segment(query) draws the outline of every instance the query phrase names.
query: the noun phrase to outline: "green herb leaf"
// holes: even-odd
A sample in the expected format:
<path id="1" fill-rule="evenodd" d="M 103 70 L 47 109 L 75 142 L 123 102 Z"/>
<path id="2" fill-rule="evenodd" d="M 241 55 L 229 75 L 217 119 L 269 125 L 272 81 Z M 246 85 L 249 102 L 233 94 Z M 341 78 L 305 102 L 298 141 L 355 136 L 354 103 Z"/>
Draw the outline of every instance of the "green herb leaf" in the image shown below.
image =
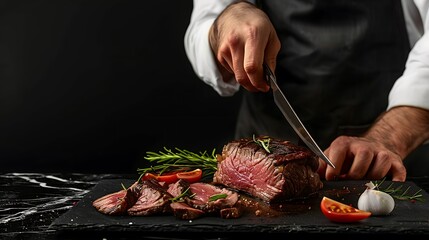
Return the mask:
<path id="1" fill-rule="evenodd" d="M 271 153 L 269 146 L 271 139 L 268 137 L 261 138 L 257 139 L 254 134 L 253 137 L 253 141 L 259 145 L 261 147 L 268 153 Z"/>
<path id="2" fill-rule="evenodd" d="M 208 201 L 211 202 L 211 201 L 215 201 L 219 199 L 225 199 L 227 196 L 227 194 L 215 194 L 210 196 Z"/>

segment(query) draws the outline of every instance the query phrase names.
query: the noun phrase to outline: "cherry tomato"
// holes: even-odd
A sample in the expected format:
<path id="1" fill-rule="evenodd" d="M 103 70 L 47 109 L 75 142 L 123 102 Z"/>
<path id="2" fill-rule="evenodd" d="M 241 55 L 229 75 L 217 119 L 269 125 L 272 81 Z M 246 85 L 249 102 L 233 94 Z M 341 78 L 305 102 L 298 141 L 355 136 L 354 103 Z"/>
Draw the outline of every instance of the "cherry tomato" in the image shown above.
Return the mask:
<path id="1" fill-rule="evenodd" d="M 320 206 L 322 213 L 330 220 L 334 222 L 356 222 L 367 218 L 371 216 L 371 212 L 363 211 L 353 207 L 323 196 Z"/>
<path id="2" fill-rule="evenodd" d="M 180 172 L 176 174 L 178 179 L 182 179 L 187 181 L 191 183 L 200 181 L 200 180 L 202 176 L 202 170 L 200 169 L 196 169 L 191 171 L 185 172 Z"/>
<path id="3" fill-rule="evenodd" d="M 145 173 L 143 177 L 142 176 L 142 180 L 145 180 L 153 178 L 160 182 L 164 182 L 168 184 L 176 182 L 178 180 L 177 175 L 176 173 L 165 173 L 161 175 L 159 175 L 151 173 Z"/>

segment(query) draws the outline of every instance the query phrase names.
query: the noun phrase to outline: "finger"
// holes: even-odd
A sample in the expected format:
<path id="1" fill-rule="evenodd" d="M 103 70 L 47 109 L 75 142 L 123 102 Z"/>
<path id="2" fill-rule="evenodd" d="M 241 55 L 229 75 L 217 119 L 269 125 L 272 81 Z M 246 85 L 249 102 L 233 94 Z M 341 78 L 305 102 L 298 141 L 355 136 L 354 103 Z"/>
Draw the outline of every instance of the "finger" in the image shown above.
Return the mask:
<path id="1" fill-rule="evenodd" d="M 346 157 L 346 151 L 343 149 L 347 149 L 344 147 L 340 147 L 334 146 L 336 147 L 331 146 L 330 148 L 328 157 L 331 161 L 334 164 L 335 168 L 328 166 L 327 167 L 325 175 L 326 180 L 328 180 L 328 181 L 337 179 L 340 174 L 341 174 L 341 170 Z"/>
<path id="2" fill-rule="evenodd" d="M 406 169 L 401 159 L 398 155 L 383 151 L 382 151 L 377 154 L 372 166 L 368 171 L 367 176 L 368 180 L 369 179 L 377 180 L 386 177 L 390 173 L 392 176 L 392 181 L 397 181 L 404 182 L 406 179 Z"/>
<path id="3" fill-rule="evenodd" d="M 279 50 L 280 52 L 281 45 L 280 40 L 279 40 L 275 31 L 272 31 L 268 42 L 266 46 L 264 60 L 268 65 L 272 71 L 275 71 L 276 67 L 276 61 Z"/>
<path id="4" fill-rule="evenodd" d="M 235 76 L 237 82 L 241 85 L 247 90 L 251 92 L 256 92 L 260 90 L 253 84 L 253 83 L 249 77 L 249 75 L 248 70 L 244 68 L 244 62 L 246 57 L 245 55 L 247 51 L 240 47 L 232 49 L 232 59 L 233 69 Z"/>
<path id="5" fill-rule="evenodd" d="M 361 179 L 367 176 L 368 169 L 369 169 L 374 157 L 374 154 L 369 149 L 365 148 L 360 148 L 355 154 L 352 164 L 349 169 L 346 169 L 346 177 L 349 179 Z"/>
<path id="6" fill-rule="evenodd" d="M 248 79 L 244 71 L 242 62 L 243 60 L 242 56 L 243 52 L 242 48 L 239 47 L 238 41 L 232 41 L 230 45 L 223 45 L 219 48 L 217 58 L 220 64 L 228 71 L 233 74 L 237 82 L 247 90 L 251 92 L 256 92 L 258 91 L 251 83 Z"/>
<path id="7" fill-rule="evenodd" d="M 376 157 L 375 155 L 371 166 L 367 172 L 366 178 L 372 180 L 377 180 L 381 179 L 387 175 L 392 166 L 389 154 L 386 152 L 381 152 L 377 153 Z"/>
<path id="8" fill-rule="evenodd" d="M 230 55 L 228 56 L 220 56 L 219 54 L 218 60 L 221 66 L 227 71 L 233 74 L 234 74 L 234 71 L 232 69 L 232 61 Z"/>
<path id="9" fill-rule="evenodd" d="M 269 91 L 269 86 L 264 77 L 263 66 L 264 56 L 264 52 L 267 42 L 264 36 L 260 36 L 261 34 L 256 31 L 251 33 L 248 41 L 246 41 L 244 53 L 244 68 L 247 74 L 249 80 L 255 88 L 260 91 L 265 92 Z"/>
<path id="10" fill-rule="evenodd" d="M 231 50 L 228 44 L 222 44 L 218 49 L 217 55 L 216 57 L 221 66 L 231 73 L 233 73 L 232 57 Z"/>
<path id="11" fill-rule="evenodd" d="M 395 161 L 392 165 L 391 170 L 392 177 L 392 181 L 394 181 L 405 182 L 406 178 L 406 169 L 404 165 L 400 163 L 396 162 Z"/>
<path id="12" fill-rule="evenodd" d="M 400 157 L 398 156 L 397 155 L 396 161 L 392 161 L 392 164 L 389 172 L 392 176 L 392 181 L 394 181 L 405 182 L 407 173 L 406 170 L 406 169 Z"/>

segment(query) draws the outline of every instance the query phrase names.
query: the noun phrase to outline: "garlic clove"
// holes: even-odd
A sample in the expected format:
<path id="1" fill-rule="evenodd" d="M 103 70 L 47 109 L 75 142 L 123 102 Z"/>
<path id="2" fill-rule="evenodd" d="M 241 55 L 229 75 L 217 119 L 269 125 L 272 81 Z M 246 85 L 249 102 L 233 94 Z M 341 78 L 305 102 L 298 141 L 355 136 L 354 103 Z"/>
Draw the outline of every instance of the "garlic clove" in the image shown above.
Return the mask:
<path id="1" fill-rule="evenodd" d="M 361 195 L 358 200 L 358 207 L 360 210 L 367 211 L 371 212 L 374 216 L 386 215 L 390 214 L 393 210 L 395 206 L 395 202 L 392 196 L 384 192 L 378 190 L 374 190 L 372 185 L 368 187 Z"/>

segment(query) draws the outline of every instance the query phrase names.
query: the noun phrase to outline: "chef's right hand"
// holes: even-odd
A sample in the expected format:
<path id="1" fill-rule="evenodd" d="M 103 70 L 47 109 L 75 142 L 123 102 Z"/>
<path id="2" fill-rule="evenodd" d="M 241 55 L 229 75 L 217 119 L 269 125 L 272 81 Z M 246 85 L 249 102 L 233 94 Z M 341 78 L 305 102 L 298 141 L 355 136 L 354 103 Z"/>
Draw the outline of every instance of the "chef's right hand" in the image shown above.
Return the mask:
<path id="1" fill-rule="evenodd" d="M 225 80 L 234 77 L 238 83 L 250 92 L 256 92 L 260 91 L 265 92 L 269 91 L 269 86 L 265 79 L 263 69 L 263 64 L 265 61 L 274 72 L 276 65 L 276 58 L 281 46 L 274 27 L 265 13 L 252 4 L 247 2 L 238 2 L 230 5 L 221 13 L 213 24 L 210 30 L 209 37 L 210 44 L 218 62 L 219 68 Z"/>

